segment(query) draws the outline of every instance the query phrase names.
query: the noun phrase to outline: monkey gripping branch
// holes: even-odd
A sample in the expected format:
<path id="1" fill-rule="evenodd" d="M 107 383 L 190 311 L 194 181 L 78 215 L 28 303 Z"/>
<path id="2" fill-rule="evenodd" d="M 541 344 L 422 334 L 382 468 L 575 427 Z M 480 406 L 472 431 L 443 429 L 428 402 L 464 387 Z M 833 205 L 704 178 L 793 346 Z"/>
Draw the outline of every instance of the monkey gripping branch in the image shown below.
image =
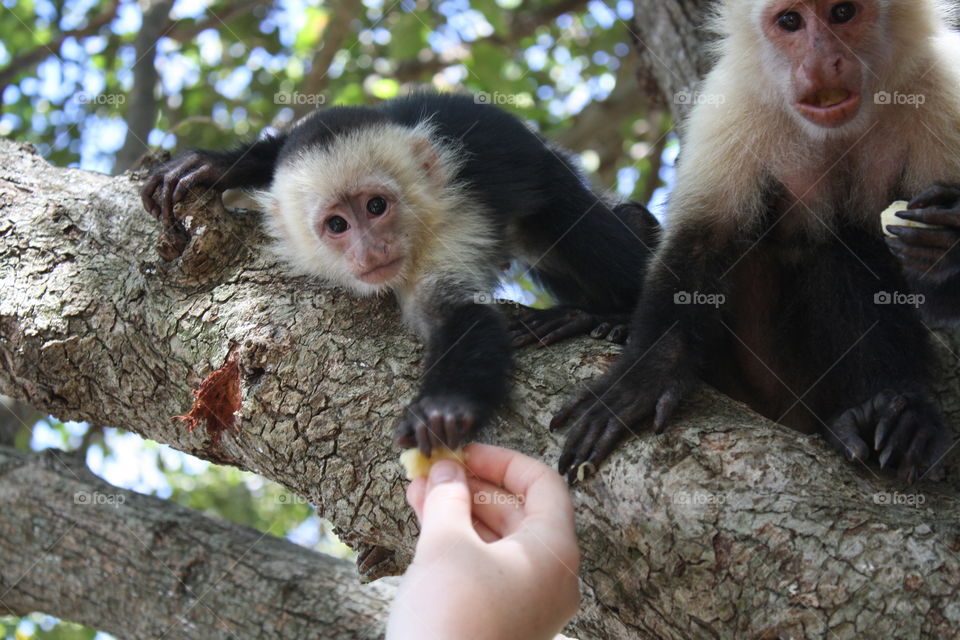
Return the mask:
<path id="1" fill-rule="evenodd" d="M 403 502 L 404 487 L 390 435 L 399 411 L 415 391 L 421 350 L 402 327 L 396 305 L 388 300 L 359 300 L 340 290 L 285 276 L 275 259 L 261 251 L 265 241 L 257 216 L 224 211 L 216 201 L 190 204 L 192 241 L 179 259 L 166 264 L 157 254 L 158 225 L 142 209 L 137 194 L 143 175 L 112 177 L 48 166 L 30 147 L 0 140 L 0 391 L 58 417 L 123 427 L 200 457 L 260 473 L 309 499 L 361 555 L 361 571 L 369 578 L 403 570 L 417 535 L 414 517 Z M 715 392 L 703 389 L 684 405 L 670 431 L 630 439 L 592 479 L 573 489 L 583 550 L 583 607 L 567 634 L 582 637 L 948 637 L 960 624 L 957 454 L 953 451 L 936 478 L 909 488 L 870 467 L 850 465 L 816 436 L 805 436 L 774 425 Z M 615 355 L 615 347 L 579 339 L 550 349 L 520 351 L 515 360 L 511 405 L 476 437 L 556 462 L 561 439 L 547 430 L 548 421 L 579 381 L 597 375 Z M 236 410 L 234 423 L 217 432 L 172 418 L 189 413 L 195 394 L 214 372 L 223 377 L 222 406 Z M 956 392 L 958 339 L 940 333 L 942 360 L 937 391 L 950 425 L 960 416 L 960 397 Z M 23 551 L 56 557 L 57 547 Z M 19 577 L 0 574 L 1 586 Z"/>

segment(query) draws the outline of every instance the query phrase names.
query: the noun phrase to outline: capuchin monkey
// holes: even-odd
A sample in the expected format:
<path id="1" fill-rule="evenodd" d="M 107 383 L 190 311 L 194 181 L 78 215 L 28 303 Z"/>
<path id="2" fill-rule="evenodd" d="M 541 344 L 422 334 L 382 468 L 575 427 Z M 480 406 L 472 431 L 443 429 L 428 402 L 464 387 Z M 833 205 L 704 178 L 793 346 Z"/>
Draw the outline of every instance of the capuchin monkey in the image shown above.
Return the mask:
<path id="1" fill-rule="evenodd" d="M 877 459 L 881 467 L 896 467 L 902 480 L 913 482 L 940 460 L 949 439 L 928 386 L 933 359 L 919 311 L 935 316 L 960 315 L 960 249 L 960 46 L 933 0 L 729 0 L 717 19 L 719 60 L 706 79 L 701 93 L 724 98 L 696 105 L 689 120 L 664 237 L 649 268 L 641 300 L 630 326 L 631 341 L 609 371 L 559 412 L 551 426 L 573 423 L 558 466 L 574 475 L 597 467 L 627 435 L 650 425 L 659 433 L 697 380 L 704 380 L 772 420 L 806 432 L 819 431 L 851 460 Z M 881 231 L 880 214 L 893 200 L 910 200 L 910 210 L 899 217 L 946 227 L 922 230 L 893 225 L 889 251 Z M 903 273 L 928 300 L 911 293 Z"/>
<path id="2" fill-rule="evenodd" d="M 376 107 L 337 107 L 316 111 L 291 129 L 227 151 L 193 150 L 157 168 L 147 180 L 141 192 L 144 207 L 167 225 L 177 225 L 173 210 L 192 187 L 256 189 L 277 251 L 296 273 L 314 275 L 366 297 L 392 291 L 399 301 L 405 321 L 426 341 L 425 367 L 419 392 L 396 425 L 396 441 L 404 447 L 417 446 L 427 455 L 439 443 L 455 449 L 470 431 L 488 421 L 507 395 L 512 342 L 552 341 L 592 329 L 597 336 L 621 339 L 617 329 L 637 303 L 645 266 L 660 231 L 657 221 L 643 206 L 627 203 L 612 207 L 591 191 L 566 154 L 547 143 L 515 117 L 467 96 L 423 93 L 385 102 Z M 553 294 L 561 307 L 541 312 L 529 311 L 512 333 L 490 298 L 503 264 L 513 259 L 526 263 L 532 276 Z"/>

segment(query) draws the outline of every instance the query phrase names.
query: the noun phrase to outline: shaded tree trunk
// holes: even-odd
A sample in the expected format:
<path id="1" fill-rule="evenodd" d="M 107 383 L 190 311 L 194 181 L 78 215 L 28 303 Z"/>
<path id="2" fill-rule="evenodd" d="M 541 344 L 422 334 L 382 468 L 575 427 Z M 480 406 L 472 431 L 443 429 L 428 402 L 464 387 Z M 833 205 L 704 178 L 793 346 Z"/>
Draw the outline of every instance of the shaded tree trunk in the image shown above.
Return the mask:
<path id="1" fill-rule="evenodd" d="M 27 146 L 0 141 L 0 348 L 0 391 L 59 417 L 123 427 L 207 459 L 252 470 L 281 483 L 316 505 L 347 543 L 360 550 L 367 578 L 403 570 L 416 536 L 415 518 L 403 502 L 404 486 L 390 439 L 393 422 L 416 386 L 420 348 L 403 329 L 393 301 L 359 300 L 307 280 L 287 277 L 263 248 L 256 215 L 225 212 L 213 205 L 191 209 L 195 237 L 181 259 L 166 264 L 156 257 L 157 226 L 140 208 L 137 176 L 110 177 L 49 166 Z M 950 482 L 929 481 L 907 490 L 874 469 L 849 465 L 819 440 L 774 425 L 719 394 L 705 389 L 692 396 L 672 428 L 656 438 L 644 433 L 624 445 L 596 477 L 573 490 L 583 548 L 583 609 L 567 631 L 582 638 L 801 637 L 948 637 L 960 622 L 957 462 L 955 451 L 942 470 Z M 582 340 L 517 354 L 512 404 L 479 438 L 520 450 L 554 464 L 561 440 L 544 426 L 577 382 L 598 373 L 615 356 L 615 346 Z M 239 389 L 238 422 L 217 440 L 201 427 L 190 433 L 173 416 L 186 414 L 200 382 L 218 370 Z M 951 424 L 960 412 L 956 339 L 942 334 L 945 355 L 940 392 Z M 113 580 L 101 587 L 118 599 L 138 598 Z M 7 562 L 0 564 L 4 585 L 20 579 Z M 214 585 L 213 573 L 198 582 Z"/>
<path id="2" fill-rule="evenodd" d="M 147 139 L 156 122 L 158 111 L 158 102 L 155 96 L 159 77 L 155 66 L 156 48 L 159 41 L 170 29 L 169 13 L 174 3 L 173 0 L 156 0 L 144 6 L 143 21 L 140 30 L 134 40 L 134 46 L 136 58 L 132 68 L 133 78 L 132 88 L 128 95 L 129 103 L 124 119 L 127 125 L 127 131 L 123 146 L 117 154 L 113 172 L 117 174 L 130 169 L 137 160 L 149 150 Z"/>

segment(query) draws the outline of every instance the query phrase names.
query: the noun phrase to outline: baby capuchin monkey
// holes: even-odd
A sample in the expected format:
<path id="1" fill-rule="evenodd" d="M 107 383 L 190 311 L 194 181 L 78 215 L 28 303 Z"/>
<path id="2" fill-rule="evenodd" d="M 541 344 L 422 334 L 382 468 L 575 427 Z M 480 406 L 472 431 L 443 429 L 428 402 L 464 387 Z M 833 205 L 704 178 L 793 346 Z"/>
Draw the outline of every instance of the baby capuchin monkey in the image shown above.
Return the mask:
<path id="1" fill-rule="evenodd" d="M 960 106 L 960 44 L 933 0 L 728 0 L 716 20 L 719 60 L 700 91 L 724 98 L 696 105 L 689 120 L 664 238 L 649 269 L 641 301 L 630 326 L 631 340 L 611 369 L 557 414 L 553 426 L 573 422 L 559 465 L 563 471 L 595 468 L 625 436 L 651 423 L 659 433 L 696 380 L 703 379 L 771 419 L 804 431 L 819 431 L 851 460 L 877 459 L 881 467 L 895 466 L 903 480 L 913 482 L 940 460 L 949 438 L 928 386 L 933 359 L 921 315 L 960 317 Z M 902 219 L 926 222 L 943 228 L 919 229 L 891 225 L 890 253 L 881 232 L 880 214 L 894 200 L 912 201 Z"/>
<path id="2" fill-rule="evenodd" d="M 175 224 L 173 208 L 193 186 L 217 190 L 255 188 L 277 251 L 296 273 L 313 275 L 363 296 L 394 292 L 406 321 L 426 342 L 425 366 L 419 391 L 396 425 L 396 439 L 403 447 L 418 446 L 426 456 L 439 443 L 455 449 L 470 431 L 488 421 L 507 395 L 512 343 L 548 342 L 596 328 L 601 337 L 611 333 L 636 305 L 647 260 L 660 232 L 656 219 L 643 206 L 627 203 L 613 207 L 593 192 L 567 156 L 508 113 L 467 96 L 423 93 L 388 101 L 376 107 L 335 107 L 315 112 L 288 130 L 227 151 L 192 150 L 153 171 L 141 192 L 145 208 L 168 225 Z M 527 313 L 511 335 L 498 308 L 489 302 L 503 264 L 515 259 L 526 264 L 534 278 L 553 294 L 561 306 L 553 310 Z"/>

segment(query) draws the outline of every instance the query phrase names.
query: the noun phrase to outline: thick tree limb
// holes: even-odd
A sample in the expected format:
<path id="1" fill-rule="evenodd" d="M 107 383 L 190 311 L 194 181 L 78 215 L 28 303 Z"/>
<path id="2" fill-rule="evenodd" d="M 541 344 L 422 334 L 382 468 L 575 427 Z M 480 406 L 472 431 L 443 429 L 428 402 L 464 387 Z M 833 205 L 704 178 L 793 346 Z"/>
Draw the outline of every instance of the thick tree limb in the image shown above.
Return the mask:
<path id="1" fill-rule="evenodd" d="M 381 638 L 394 585 L 384 581 L 361 587 L 353 565 L 242 526 L 209 518 L 173 503 L 112 487 L 89 473 L 78 460 L 55 450 L 32 456 L 0 446 L 0 554 L 4 565 L 0 578 L 0 612 L 22 615 L 39 609 L 110 632 L 122 638 L 299 638 Z"/>
<path id="2" fill-rule="evenodd" d="M 366 551 L 368 576 L 399 569 L 410 555 L 416 530 L 389 440 L 393 421 L 414 390 L 420 350 L 400 326 L 393 302 L 354 299 L 341 292 L 285 276 L 264 250 L 254 215 L 216 215 L 216 208 L 194 210 L 195 222 L 203 228 L 181 259 L 167 265 L 156 258 L 157 224 L 139 208 L 136 180 L 52 168 L 23 146 L 0 143 L 0 391 L 60 417 L 121 426 L 202 457 L 256 471 L 310 499 L 347 542 Z M 947 637 L 960 623 L 960 549 L 956 451 L 943 467 L 950 482 L 924 483 L 908 491 L 877 471 L 849 465 L 818 439 L 779 428 L 714 392 L 702 391 L 684 407 L 676 424 L 662 436 L 644 435 L 627 443 L 595 477 L 573 491 L 584 553 L 584 607 L 568 634 L 584 638 L 799 637 Z M 514 400 L 500 422 L 479 437 L 555 462 L 560 440 L 543 426 L 578 380 L 597 374 L 614 353 L 612 347 L 583 340 L 544 350 L 524 350 L 517 359 Z M 200 381 L 236 357 L 242 406 L 236 428 L 225 432 L 217 445 L 202 427 L 191 434 L 171 416 L 186 414 Z M 957 359 L 945 348 L 942 396 L 950 421 L 956 423 L 960 405 Z M 955 353 L 960 351 L 952 336 L 938 336 Z"/>

